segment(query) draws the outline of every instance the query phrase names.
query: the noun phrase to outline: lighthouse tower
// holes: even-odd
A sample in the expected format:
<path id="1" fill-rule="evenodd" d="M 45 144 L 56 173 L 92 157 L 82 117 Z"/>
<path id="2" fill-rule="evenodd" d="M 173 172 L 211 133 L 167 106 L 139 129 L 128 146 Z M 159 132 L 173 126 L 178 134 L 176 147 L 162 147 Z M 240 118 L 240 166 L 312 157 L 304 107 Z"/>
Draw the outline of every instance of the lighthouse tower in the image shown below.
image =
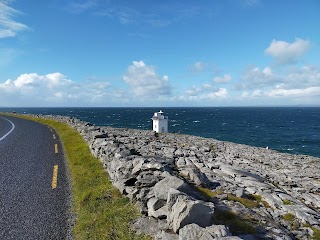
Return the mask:
<path id="1" fill-rule="evenodd" d="M 160 110 L 159 112 L 155 112 L 152 118 L 151 118 L 153 121 L 153 131 L 158 132 L 156 133 L 161 133 L 168 132 L 168 117 L 163 115 L 163 112 Z"/>

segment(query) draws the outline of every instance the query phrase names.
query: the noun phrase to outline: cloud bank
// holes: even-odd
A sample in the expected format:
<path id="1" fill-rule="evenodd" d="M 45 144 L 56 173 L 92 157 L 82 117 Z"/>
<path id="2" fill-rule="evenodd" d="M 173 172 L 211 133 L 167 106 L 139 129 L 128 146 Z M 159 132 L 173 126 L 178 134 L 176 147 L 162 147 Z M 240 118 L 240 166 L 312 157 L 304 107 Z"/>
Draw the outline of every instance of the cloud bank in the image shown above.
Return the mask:
<path id="1" fill-rule="evenodd" d="M 77 83 L 69 79 L 64 75 L 58 72 L 44 75 L 40 75 L 36 73 L 27 73 L 21 75 L 14 80 L 9 79 L 2 83 L 0 81 L 0 97 L 1 103 L 5 106 L 72 106 L 80 105 L 85 106 L 92 104 L 98 103 L 105 98 L 108 94 L 110 84 L 107 82 L 93 82 Z"/>
<path id="2" fill-rule="evenodd" d="M 171 80 L 166 74 L 160 75 L 157 71 L 156 66 L 146 64 L 144 61 L 139 60 L 131 63 L 117 81 L 124 83 L 121 88 L 114 85 L 122 86 L 115 82 L 99 81 L 94 78 L 84 82 L 78 82 L 70 79 L 65 75 L 59 72 L 45 74 L 33 73 L 22 74 L 13 80 L 9 79 L 0 83 L 0 102 L 2 106 L 218 106 L 285 105 L 319 105 L 320 99 L 320 66 L 306 65 L 293 65 L 259 66 L 251 65 L 236 77 L 228 73 L 216 75 L 215 71 L 202 71 L 210 64 L 199 61 L 188 66 L 193 66 L 196 76 L 191 72 L 193 81 L 186 81 L 184 85 L 179 88 L 175 88 L 175 79 Z M 309 43 L 302 39 L 290 44 L 280 40 L 270 44 L 269 49 L 275 59 L 286 63 L 296 61 L 307 51 Z"/>

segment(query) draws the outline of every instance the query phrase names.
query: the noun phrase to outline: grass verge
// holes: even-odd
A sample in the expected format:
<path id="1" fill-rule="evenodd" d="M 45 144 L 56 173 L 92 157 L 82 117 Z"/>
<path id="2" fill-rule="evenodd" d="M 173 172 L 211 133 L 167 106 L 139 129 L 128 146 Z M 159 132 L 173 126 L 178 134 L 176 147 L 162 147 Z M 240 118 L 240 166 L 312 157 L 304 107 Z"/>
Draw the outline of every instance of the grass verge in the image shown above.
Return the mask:
<path id="1" fill-rule="evenodd" d="M 130 229 L 130 222 L 140 215 L 134 205 L 130 202 L 128 198 L 122 196 L 118 190 L 112 185 L 108 178 L 107 174 L 104 170 L 101 163 L 92 155 L 87 144 L 78 132 L 65 124 L 52 120 L 41 119 L 22 116 L 26 119 L 36 121 L 54 128 L 57 132 L 63 144 L 71 175 L 73 199 L 73 212 L 76 218 L 73 230 L 73 235 L 74 239 L 151 239 L 147 236 L 137 235 Z"/>

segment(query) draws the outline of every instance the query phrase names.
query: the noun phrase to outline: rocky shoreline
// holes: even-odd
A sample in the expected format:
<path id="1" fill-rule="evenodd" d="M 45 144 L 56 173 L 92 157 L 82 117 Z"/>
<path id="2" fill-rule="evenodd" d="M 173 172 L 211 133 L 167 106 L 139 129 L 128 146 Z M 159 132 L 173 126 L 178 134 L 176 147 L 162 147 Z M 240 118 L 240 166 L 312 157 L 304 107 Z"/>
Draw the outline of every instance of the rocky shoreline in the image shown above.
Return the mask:
<path id="1" fill-rule="evenodd" d="M 129 129 L 119 129 L 108 127 L 101 127 L 69 117 L 57 116 L 31 115 L 34 117 L 47 118 L 66 123 L 79 132 L 88 144 L 93 155 L 99 158 L 108 173 L 113 184 L 125 195 L 135 202 L 143 216 L 135 221 L 131 226 L 135 231 L 149 234 L 155 239 L 261 239 L 312 239 L 316 232 L 320 232 L 320 158 L 302 155 L 292 155 L 261 148 L 187 135 L 167 133 L 158 134 L 152 131 Z"/>

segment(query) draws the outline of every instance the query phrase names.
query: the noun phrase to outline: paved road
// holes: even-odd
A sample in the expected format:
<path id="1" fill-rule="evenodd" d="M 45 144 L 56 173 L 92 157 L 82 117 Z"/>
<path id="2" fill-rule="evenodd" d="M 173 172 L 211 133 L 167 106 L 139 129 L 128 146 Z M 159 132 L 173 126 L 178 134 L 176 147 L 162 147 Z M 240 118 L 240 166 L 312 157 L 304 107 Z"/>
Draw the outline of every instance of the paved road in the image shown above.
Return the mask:
<path id="1" fill-rule="evenodd" d="M 70 238 L 70 224 L 71 220 L 70 207 L 71 200 L 69 182 L 67 176 L 64 158 L 61 146 L 57 135 L 53 130 L 46 126 L 38 123 L 17 118 L 0 115 L 0 239 L 4 240 L 9 239 L 63 239 Z"/>

